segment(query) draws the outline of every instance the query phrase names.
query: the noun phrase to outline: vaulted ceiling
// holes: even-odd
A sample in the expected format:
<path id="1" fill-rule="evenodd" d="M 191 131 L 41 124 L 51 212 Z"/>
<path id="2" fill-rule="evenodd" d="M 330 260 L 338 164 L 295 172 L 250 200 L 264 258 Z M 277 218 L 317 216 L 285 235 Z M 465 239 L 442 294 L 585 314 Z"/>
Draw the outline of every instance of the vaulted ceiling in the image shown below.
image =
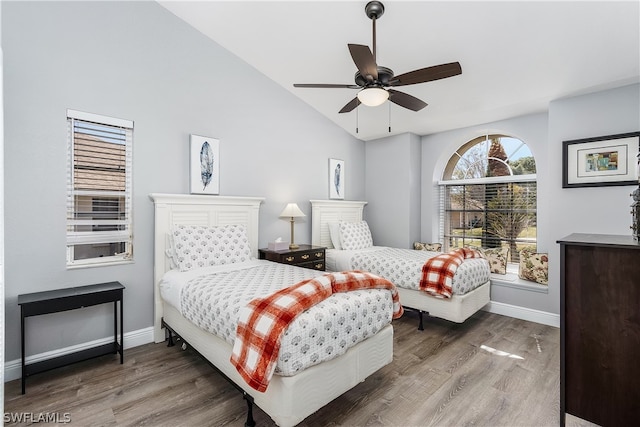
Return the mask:
<path id="1" fill-rule="evenodd" d="M 423 135 L 495 121 L 527 114 L 546 111 L 551 100 L 640 82 L 640 3 L 636 1 L 388 1 L 383 1 L 385 12 L 376 22 L 377 47 L 376 56 L 378 64 L 392 69 L 396 75 L 424 67 L 457 61 L 461 64 L 463 74 L 445 79 L 397 88 L 426 102 L 429 106 L 415 112 L 387 102 L 377 107 L 360 106 L 352 112 L 339 114 L 339 110 L 358 93 L 356 89 L 325 89 L 293 88 L 294 83 L 353 84 L 356 68 L 347 47 L 348 43 L 372 46 L 372 22 L 365 14 L 366 1 L 158 1 L 161 5 L 248 63 L 356 137 L 366 140 L 407 132 Z"/>

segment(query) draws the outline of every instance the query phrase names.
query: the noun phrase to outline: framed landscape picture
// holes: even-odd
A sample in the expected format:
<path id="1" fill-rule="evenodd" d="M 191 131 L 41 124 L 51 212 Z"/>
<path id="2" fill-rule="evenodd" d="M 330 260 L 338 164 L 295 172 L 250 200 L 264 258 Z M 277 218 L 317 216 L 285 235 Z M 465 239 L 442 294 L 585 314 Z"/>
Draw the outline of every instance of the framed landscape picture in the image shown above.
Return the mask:
<path id="1" fill-rule="evenodd" d="M 190 194 L 219 194 L 219 140 L 217 139 L 191 134 L 190 139 Z"/>
<path id="2" fill-rule="evenodd" d="M 632 185 L 638 185 L 638 158 L 640 147 L 640 132 L 629 133 L 597 137 L 575 140 L 563 141 L 563 188 L 607 186 Z"/>

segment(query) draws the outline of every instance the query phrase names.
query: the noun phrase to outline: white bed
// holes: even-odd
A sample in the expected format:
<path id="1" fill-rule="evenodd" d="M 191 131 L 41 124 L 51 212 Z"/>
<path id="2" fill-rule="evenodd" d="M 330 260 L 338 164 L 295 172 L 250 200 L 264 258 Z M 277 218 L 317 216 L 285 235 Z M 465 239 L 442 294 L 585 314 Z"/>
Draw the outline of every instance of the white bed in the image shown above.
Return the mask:
<path id="1" fill-rule="evenodd" d="M 328 361 L 312 366 L 293 376 L 274 375 L 265 392 L 259 392 L 247 386 L 230 361 L 232 346 L 224 339 L 205 331 L 189 321 L 172 305 L 162 298 L 160 284 L 165 273 L 171 269 L 171 262 L 168 256 L 169 236 L 174 227 L 180 225 L 197 225 L 206 226 L 241 225 L 246 227 L 253 258 L 257 258 L 259 208 L 263 198 L 156 194 L 150 194 L 155 206 L 154 251 L 154 338 L 156 342 L 166 341 L 165 324 L 210 362 L 242 391 L 250 404 L 247 424 L 251 425 L 251 402 L 254 402 L 280 426 L 293 426 L 354 386 L 379 369 L 393 360 L 393 330 L 391 325 L 385 326 L 380 332 L 358 343 L 342 355 Z"/>
<path id="2" fill-rule="evenodd" d="M 427 313 L 431 316 L 458 323 L 462 323 L 472 315 L 490 302 L 490 288 L 489 273 L 487 270 L 487 281 L 472 290 L 463 294 L 454 293 L 450 299 L 437 298 L 417 289 L 404 288 L 401 284 L 396 283 L 401 303 L 404 307 Z M 334 249 L 328 224 L 341 221 L 350 222 L 357 222 L 362 220 L 364 207 L 367 202 L 361 201 L 321 200 L 311 200 L 312 210 L 312 244 L 327 247 L 327 267 L 333 264 L 333 268 L 343 269 L 349 266 L 344 263 L 344 257 L 340 258 L 340 254 L 333 253 Z M 422 329 L 422 316 L 420 316 L 420 329 Z M 405 251 L 413 251 L 411 248 Z"/>

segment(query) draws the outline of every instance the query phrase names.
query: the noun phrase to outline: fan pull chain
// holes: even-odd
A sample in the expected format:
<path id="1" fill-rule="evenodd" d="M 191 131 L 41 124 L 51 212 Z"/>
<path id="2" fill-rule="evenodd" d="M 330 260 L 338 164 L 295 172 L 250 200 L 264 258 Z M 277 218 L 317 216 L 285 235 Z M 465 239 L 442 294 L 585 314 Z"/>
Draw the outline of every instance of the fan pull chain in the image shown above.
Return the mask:
<path id="1" fill-rule="evenodd" d="M 391 104 L 392 103 L 388 102 L 389 107 L 388 120 L 389 125 L 388 128 L 388 132 L 391 133 Z"/>
<path id="2" fill-rule="evenodd" d="M 359 117 L 359 110 L 357 106 L 356 107 L 356 134 L 358 133 Z"/>

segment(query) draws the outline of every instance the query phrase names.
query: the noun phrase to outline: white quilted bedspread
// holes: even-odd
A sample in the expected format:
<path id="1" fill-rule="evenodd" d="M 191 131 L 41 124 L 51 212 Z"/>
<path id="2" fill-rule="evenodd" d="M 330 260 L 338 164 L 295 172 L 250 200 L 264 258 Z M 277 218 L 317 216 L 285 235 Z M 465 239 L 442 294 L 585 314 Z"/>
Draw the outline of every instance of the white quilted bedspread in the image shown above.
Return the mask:
<path id="1" fill-rule="evenodd" d="M 397 287 L 418 290 L 424 263 L 430 258 L 442 254 L 435 252 L 385 247 L 375 247 L 370 249 L 359 251 L 352 251 L 350 262 L 352 269 L 371 272 L 387 279 L 394 283 Z M 454 276 L 452 285 L 453 293 L 462 295 L 478 287 L 490 280 L 489 265 L 485 259 L 476 258 L 465 260 L 458 268 Z"/>
<path id="2" fill-rule="evenodd" d="M 257 296 L 264 296 L 279 289 L 296 283 L 304 279 L 324 274 L 323 272 L 295 267 L 262 260 L 254 260 L 239 266 L 222 267 L 202 269 L 202 275 L 195 271 L 183 273 L 173 270 L 166 274 L 161 285 L 163 296 L 188 319 L 199 327 L 222 338 L 233 345 L 237 326 L 239 309 Z M 359 290 L 346 293 L 337 293 L 298 316 L 284 334 L 275 373 L 284 376 L 292 376 L 308 367 L 344 354 L 348 348 L 375 334 L 392 321 L 392 296 L 387 290 Z"/>

